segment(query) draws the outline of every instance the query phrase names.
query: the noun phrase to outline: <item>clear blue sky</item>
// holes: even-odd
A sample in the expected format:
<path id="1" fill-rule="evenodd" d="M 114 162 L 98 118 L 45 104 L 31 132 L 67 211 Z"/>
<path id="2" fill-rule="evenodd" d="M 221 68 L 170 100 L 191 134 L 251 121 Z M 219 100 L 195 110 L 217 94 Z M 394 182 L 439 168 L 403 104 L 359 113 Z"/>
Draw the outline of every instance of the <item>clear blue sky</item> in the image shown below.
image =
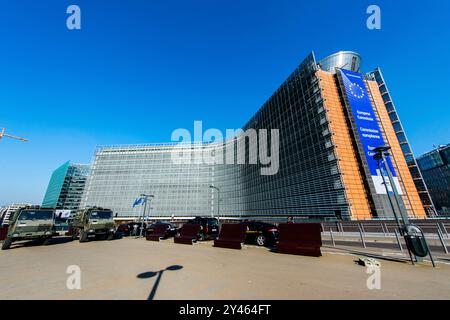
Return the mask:
<path id="1" fill-rule="evenodd" d="M 338 50 L 355 50 L 363 56 L 363 70 L 368 71 L 379 65 L 383 70 L 408 136 L 416 155 L 432 149 L 432 144 L 450 143 L 450 105 L 448 95 L 450 83 L 450 2 L 446 0 L 410 1 L 317 0 L 313 1 L 247 0 L 240 1 L 210 0 L 114 0 L 39 0 L 0 0 L 0 125 L 12 133 L 30 138 L 28 143 L 5 139 L 0 141 L 0 205 L 12 202 L 41 202 L 52 171 L 67 160 L 83 163 L 90 163 L 96 145 L 169 141 L 173 130 L 181 127 L 191 129 L 195 120 L 202 120 L 205 128 L 240 128 L 312 49 L 319 59 Z M 382 31 L 371 31 L 366 28 L 366 7 L 374 2 L 382 8 Z M 66 27 L 66 7 L 71 4 L 80 5 L 82 12 L 82 31 L 69 31 Z"/>

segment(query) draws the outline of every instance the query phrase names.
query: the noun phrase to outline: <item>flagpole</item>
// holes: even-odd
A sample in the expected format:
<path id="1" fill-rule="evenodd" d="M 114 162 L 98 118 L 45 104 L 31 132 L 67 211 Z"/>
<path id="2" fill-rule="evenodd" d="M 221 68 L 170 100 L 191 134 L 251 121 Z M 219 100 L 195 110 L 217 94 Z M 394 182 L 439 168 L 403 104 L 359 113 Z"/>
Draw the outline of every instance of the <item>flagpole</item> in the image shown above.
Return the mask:
<path id="1" fill-rule="evenodd" d="M 145 212 L 146 214 L 147 201 L 149 197 L 153 198 L 154 196 L 155 195 L 141 194 L 140 197 L 143 198 L 144 198 L 144 208 L 142 218 L 140 231 L 139 238 L 142 237 L 142 234 L 144 226 Z"/>
<path id="2" fill-rule="evenodd" d="M 144 226 L 144 219 L 146 210 L 147 202 L 148 195 L 143 195 L 145 196 L 144 201 L 144 207 L 143 214 L 142 218 L 140 231 L 139 238 L 142 237 L 142 233 Z"/>

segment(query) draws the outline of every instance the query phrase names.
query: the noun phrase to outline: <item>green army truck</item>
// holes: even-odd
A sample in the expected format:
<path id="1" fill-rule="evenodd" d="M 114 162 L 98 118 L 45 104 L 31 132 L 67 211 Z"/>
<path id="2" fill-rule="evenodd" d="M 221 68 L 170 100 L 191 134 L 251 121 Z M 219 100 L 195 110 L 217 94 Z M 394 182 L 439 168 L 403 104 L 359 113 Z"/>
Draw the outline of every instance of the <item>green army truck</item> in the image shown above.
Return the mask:
<path id="1" fill-rule="evenodd" d="M 79 238 L 79 242 L 87 242 L 92 237 L 98 238 L 101 237 L 111 240 L 113 240 L 116 229 L 115 223 L 113 219 L 113 212 L 108 209 L 93 207 L 94 208 L 80 209 L 75 215 L 70 225 L 70 230 L 73 239 Z"/>
<path id="2" fill-rule="evenodd" d="M 2 251 L 10 248 L 13 242 L 20 241 L 35 240 L 44 245 L 48 245 L 55 232 L 55 225 L 54 221 L 55 217 L 55 213 L 54 209 L 47 209 L 36 206 L 28 206 L 17 209 L 10 217 L 7 234 L 2 245 Z"/>

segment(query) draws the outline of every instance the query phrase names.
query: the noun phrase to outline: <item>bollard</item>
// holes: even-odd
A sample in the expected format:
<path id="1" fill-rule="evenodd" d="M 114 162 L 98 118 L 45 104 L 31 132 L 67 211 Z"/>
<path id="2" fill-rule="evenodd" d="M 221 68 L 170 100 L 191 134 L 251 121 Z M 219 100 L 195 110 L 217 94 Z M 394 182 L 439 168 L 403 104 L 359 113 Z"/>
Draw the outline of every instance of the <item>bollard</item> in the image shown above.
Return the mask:
<path id="1" fill-rule="evenodd" d="M 363 247 L 366 248 L 366 246 L 363 234 L 361 229 L 359 225 L 358 224 L 361 239 L 362 241 Z"/>
<path id="2" fill-rule="evenodd" d="M 334 247 L 335 247 L 335 243 L 333 235 L 332 228 L 330 228 L 330 234 L 333 246 Z"/>
<path id="3" fill-rule="evenodd" d="M 396 229 L 394 229 L 395 234 L 397 241 L 397 242 L 399 246 L 400 251 L 404 252 L 403 251 L 403 250 L 400 239 L 398 233 Z"/>
<path id="4" fill-rule="evenodd" d="M 438 231 L 438 234 L 440 241 L 445 253 L 448 254 L 448 251 L 444 241 L 442 233 L 440 229 L 436 230 Z"/>

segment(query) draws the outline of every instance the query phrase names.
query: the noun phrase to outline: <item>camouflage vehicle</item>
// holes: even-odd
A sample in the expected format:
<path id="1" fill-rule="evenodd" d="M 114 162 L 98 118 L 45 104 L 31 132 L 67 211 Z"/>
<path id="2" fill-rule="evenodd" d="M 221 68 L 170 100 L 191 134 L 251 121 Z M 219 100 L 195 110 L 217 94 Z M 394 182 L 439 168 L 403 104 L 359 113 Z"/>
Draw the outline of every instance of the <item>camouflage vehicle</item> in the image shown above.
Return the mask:
<path id="1" fill-rule="evenodd" d="M 72 234 L 73 239 L 79 238 L 79 242 L 85 242 L 89 240 L 89 237 L 97 237 L 102 236 L 110 240 L 114 239 L 115 229 L 116 231 L 115 223 L 113 219 L 113 212 L 108 209 L 99 208 L 93 207 L 95 208 L 80 209 L 76 214 L 73 219 L 70 226 L 70 230 Z"/>
<path id="2" fill-rule="evenodd" d="M 54 209 L 47 209 L 36 206 L 30 207 L 29 206 L 20 208 L 10 216 L 7 234 L 2 245 L 2 250 L 9 249 L 12 243 L 16 241 L 27 240 L 36 240 L 44 245 L 48 245 L 55 231 L 54 220 L 55 213 Z"/>

